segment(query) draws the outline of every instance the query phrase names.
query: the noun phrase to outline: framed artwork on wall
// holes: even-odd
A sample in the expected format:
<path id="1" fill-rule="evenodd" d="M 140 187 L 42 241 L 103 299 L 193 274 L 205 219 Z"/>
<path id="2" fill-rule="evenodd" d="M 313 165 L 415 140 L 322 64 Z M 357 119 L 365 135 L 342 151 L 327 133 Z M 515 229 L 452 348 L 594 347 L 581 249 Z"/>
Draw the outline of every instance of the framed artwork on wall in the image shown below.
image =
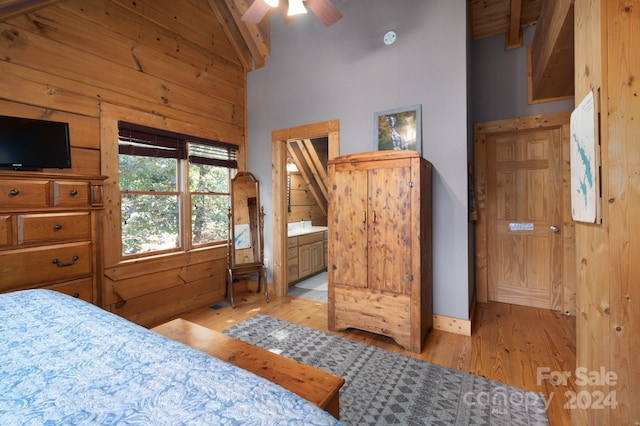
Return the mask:
<path id="1" fill-rule="evenodd" d="M 374 115 L 374 133 L 377 150 L 414 150 L 422 154 L 421 105 L 414 105 L 407 107 L 399 108 L 387 111 L 377 112 Z"/>

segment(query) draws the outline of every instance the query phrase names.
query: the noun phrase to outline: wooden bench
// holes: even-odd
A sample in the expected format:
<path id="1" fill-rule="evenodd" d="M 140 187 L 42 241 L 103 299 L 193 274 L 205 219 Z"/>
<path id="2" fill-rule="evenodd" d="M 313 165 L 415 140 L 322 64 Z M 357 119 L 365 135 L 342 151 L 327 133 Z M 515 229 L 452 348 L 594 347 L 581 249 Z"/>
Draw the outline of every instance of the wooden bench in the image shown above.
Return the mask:
<path id="1" fill-rule="evenodd" d="M 151 329 L 156 332 L 174 340 L 181 342 L 215 357 L 235 365 L 271 381 L 293 392 L 333 415 L 337 419 L 339 419 L 339 391 L 344 383 L 343 378 L 274 353 L 207 328 L 182 319 L 176 319 Z"/>

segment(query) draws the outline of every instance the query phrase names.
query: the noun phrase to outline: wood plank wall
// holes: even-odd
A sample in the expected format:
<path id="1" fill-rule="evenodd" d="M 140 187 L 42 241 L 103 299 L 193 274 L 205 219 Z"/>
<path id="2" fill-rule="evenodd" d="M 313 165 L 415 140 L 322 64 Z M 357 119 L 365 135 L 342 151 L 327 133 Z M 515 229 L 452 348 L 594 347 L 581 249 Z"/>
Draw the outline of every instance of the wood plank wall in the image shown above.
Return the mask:
<path id="1" fill-rule="evenodd" d="M 576 102 L 580 102 L 592 88 L 599 92 L 601 115 L 601 142 L 602 224 L 576 223 L 577 269 L 577 331 L 576 366 L 592 374 L 592 381 L 577 386 L 577 403 L 572 416 L 572 423 L 583 425 L 640 425 L 640 364 L 637 357 L 640 352 L 640 270 L 637 260 L 640 256 L 640 233 L 638 213 L 640 206 L 640 186 L 638 178 L 640 167 L 640 149 L 637 139 L 640 132 L 640 98 L 638 94 L 638 76 L 640 72 L 640 53 L 636 45 L 640 37 L 640 11 L 636 0 L 595 0 L 587 2 L 575 2 L 576 78 Z M 608 380 L 603 376 L 602 371 L 616 376 Z"/>
<path id="2" fill-rule="evenodd" d="M 288 214 L 288 223 L 303 221 L 311 221 L 313 226 L 327 226 L 327 216 L 323 212 L 312 195 L 308 186 L 301 174 L 295 172 L 290 174 L 291 178 L 290 204 L 291 210 Z"/>
<path id="3" fill-rule="evenodd" d="M 152 325 L 177 312 L 217 302 L 223 298 L 226 247 L 222 247 L 164 256 L 148 261 L 122 261 L 119 251 L 120 217 L 117 166 L 117 121 L 122 119 L 142 124 L 240 145 L 240 169 L 246 166 L 245 132 L 246 114 L 246 73 L 207 1 L 139 0 L 133 2 L 126 0 L 68 0 L 0 23 L 0 114 L 66 121 L 70 123 L 73 168 L 69 173 L 103 174 L 107 175 L 100 255 L 104 271 L 102 306 L 143 325 Z"/>

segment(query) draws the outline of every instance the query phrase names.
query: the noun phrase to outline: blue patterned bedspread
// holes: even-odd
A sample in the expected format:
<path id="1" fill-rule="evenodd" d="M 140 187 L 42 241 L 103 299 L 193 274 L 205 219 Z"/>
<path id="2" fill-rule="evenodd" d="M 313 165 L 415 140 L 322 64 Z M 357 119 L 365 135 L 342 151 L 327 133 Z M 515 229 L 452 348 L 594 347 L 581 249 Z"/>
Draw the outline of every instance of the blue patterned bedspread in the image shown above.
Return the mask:
<path id="1" fill-rule="evenodd" d="M 148 330 L 90 304 L 56 292 L 44 290 L 29 290 L 0 295 L 0 425 L 117 425 L 122 424 L 155 425 L 329 425 L 338 423 L 332 416 L 296 395 L 258 376 Z"/>

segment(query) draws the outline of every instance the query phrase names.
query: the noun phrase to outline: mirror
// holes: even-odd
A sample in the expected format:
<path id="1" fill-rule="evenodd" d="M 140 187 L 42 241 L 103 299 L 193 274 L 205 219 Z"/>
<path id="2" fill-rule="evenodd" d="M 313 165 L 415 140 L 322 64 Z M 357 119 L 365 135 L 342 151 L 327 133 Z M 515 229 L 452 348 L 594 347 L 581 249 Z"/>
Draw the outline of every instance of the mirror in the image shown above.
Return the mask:
<path id="1" fill-rule="evenodd" d="M 257 293 L 259 292 L 264 280 L 264 290 L 265 300 L 269 302 L 266 278 L 266 269 L 263 264 L 264 246 L 263 236 L 264 224 L 264 210 L 260 203 L 259 188 L 259 182 L 254 175 L 248 172 L 240 172 L 232 179 L 230 188 L 231 202 L 228 215 L 229 219 L 228 266 L 226 293 L 230 294 L 230 304 L 235 308 L 233 283 L 236 278 L 257 275 L 258 279 Z"/>

